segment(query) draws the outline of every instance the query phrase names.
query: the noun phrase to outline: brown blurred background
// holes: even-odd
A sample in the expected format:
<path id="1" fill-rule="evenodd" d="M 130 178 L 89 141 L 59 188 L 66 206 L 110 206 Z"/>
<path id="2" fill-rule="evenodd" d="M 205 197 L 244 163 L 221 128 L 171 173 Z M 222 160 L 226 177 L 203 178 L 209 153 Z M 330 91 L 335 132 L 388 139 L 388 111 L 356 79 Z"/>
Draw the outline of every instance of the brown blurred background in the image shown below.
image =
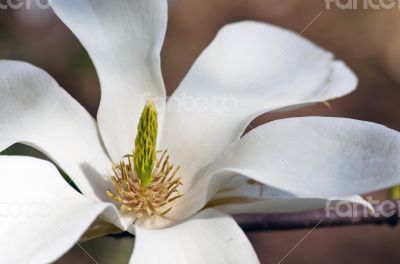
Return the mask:
<path id="1" fill-rule="evenodd" d="M 326 10 L 324 0 L 170 0 L 170 17 L 167 37 L 162 54 L 164 78 L 170 94 L 177 86 L 195 58 L 213 38 L 220 27 L 228 23 L 244 19 L 265 21 L 289 28 L 299 33 L 306 29 L 303 35 L 336 54 L 338 58 L 344 60 L 358 74 L 360 81 L 359 90 L 349 96 L 332 102 L 332 110 L 320 105 L 282 115 L 266 115 L 257 120 L 257 124 L 286 116 L 318 115 L 327 116 L 341 116 L 377 122 L 400 131 L 400 113 L 398 109 L 400 96 L 400 12 L 398 8 L 374 10 L 370 9 L 344 10 L 336 8 Z M 0 58 L 23 60 L 39 66 L 47 71 L 95 116 L 99 100 L 99 84 L 92 64 L 86 53 L 76 39 L 62 23 L 48 10 L 21 9 L 17 10 L 0 10 Z M 283 259 L 303 238 L 309 230 L 287 232 L 255 233 L 248 234 L 256 249 L 262 263 L 397 263 L 400 259 L 400 228 L 372 227 L 317 229 L 304 239 L 287 257 Z M 133 246 L 133 241 L 128 239 L 118 240 L 110 238 L 102 238 L 82 244 L 83 248 L 99 263 L 127 263 Z M 96 263 L 81 248 L 76 247 L 57 263 Z M 374 198 L 385 199 L 385 193 L 374 194 Z"/>

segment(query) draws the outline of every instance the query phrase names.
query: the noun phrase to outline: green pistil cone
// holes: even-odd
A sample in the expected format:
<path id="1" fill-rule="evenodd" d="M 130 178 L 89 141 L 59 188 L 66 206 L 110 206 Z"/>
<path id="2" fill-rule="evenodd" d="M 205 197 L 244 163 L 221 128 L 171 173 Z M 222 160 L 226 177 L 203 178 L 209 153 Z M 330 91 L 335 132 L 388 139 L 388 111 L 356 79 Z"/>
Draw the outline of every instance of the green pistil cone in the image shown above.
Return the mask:
<path id="1" fill-rule="evenodd" d="M 140 181 L 142 186 L 148 186 L 152 181 L 152 173 L 154 165 L 156 158 L 156 145 L 158 130 L 157 110 L 153 102 L 149 101 L 145 106 L 140 119 L 138 126 L 138 130 L 137 135 L 135 141 L 134 164 L 134 168 Z"/>

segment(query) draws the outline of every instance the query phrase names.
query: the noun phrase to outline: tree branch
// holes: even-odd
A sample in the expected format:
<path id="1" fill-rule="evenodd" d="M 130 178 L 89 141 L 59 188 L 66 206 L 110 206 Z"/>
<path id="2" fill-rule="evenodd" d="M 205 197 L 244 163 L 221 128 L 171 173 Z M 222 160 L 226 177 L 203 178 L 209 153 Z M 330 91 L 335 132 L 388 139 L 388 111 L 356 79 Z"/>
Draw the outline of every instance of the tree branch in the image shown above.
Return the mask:
<path id="1" fill-rule="evenodd" d="M 279 231 L 314 228 L 347 226 L 366 225 L 382 225 L 395 226 L 399 223 L 400 215 L 400 200 L 394 201 L 386 201 L 373 206 L 375 211 L 376 212 L 370 212 L 361 206 L 357 206 L 353 208 L 342 208 L 339 210 L 329 210 L 323 209 L 294 213 L 272 214 L 258 214 L 238 215 L 234 217 L 245 232 L 260 232 Z"/>

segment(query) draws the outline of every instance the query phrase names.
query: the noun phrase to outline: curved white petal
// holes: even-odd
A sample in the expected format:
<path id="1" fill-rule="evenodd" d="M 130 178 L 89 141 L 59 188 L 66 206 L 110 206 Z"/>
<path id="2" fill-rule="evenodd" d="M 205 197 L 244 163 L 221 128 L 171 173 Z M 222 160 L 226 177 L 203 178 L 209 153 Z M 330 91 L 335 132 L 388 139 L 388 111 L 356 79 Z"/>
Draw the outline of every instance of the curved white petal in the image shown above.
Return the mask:
<path id="1" fill-rule="evenodd" d="M 285 213 L 298 212 L 317 209 L 328 209 L 327 214 L 329 214 L 331 208 L 335 208 L 336 205 L 359 205 L 369 209 L 369 211 L 373 211 L 372 205 L 363 199 L 359 196 L 346 196 L 348 197 L 343 197 L 327 199 L 319 198 L 300 198 L 278 199 L 273 199 L 245 204 L 228 204 L 212 207 L 219 210 L 222 212 L 229 214 L 237 214 L 260 213 Z"/>
<path id="2" fill-rule="evenodd" d="M 301 211 L 324 208 L 329 209 L 337 203 L 344 204 L 342 203 L 358 204 L 367 208 L 373 211 L 373 206 L 360 196 L 356 195 L 344 197 L 340 197 L 325 199 L 317 197 L 300 197 L 290 193 L 279 190 L 255 181 L 243 176 L 237 175 L 220 189 L 216 195 L 208 202 L 207 206 L 218 210 L 227 214 L 254 213 L 284 213 Z"/>
<path id="3" fill-rule="evenodd" d="M 23 157 L 0 156 L 0 244 L 0 263 L 49 263 L 53 262 L 69 250 L 79 239 L 95 219 L 100 215 L 104 214 L 116 216 L 115 207 L 104 203 L 93 203 L 74 190 L 65 182 L 51 163 L 38 159 Z"/>
<path id="4" fill-rule="evenodd" d="M 26 63 L 14 61 L 2 61 L 0 63 L 0 96 L 1 100 L 0 107 L 0 151 L 17 142 L 24 143 L 42 151 L 55 162 L 71 177 L 74 182 L 85 195 L 93 199 L 98 199 L 104 196 L 108 185 L 107 177 L 111 174 L 111 161 L 103 150 L 101 141 L 98 136 L 96 122 L 85 109 L 68 94 L 44 71 Z"/>
<path id="5" fill-rule="evenodd" d="M 331 197 L 349 195 L 356 193 L 364 193 L 382 189 L 400 182 L 400 133 L 380 125 L 367 122 L 340 118 L 305 117 L 279 120 L 257 128 L 229 148 L 224 157 L 215 162 L 214 169 L 221 171 L 244 171 L 246 176 L 279 189 L 299 195 L 316 195 L 320 197 Z"/>
<path id="6" fill-rule="evenodd" d="M 122 156 L 132 151 L 136 132 L 136 128 L 139 118 L 147 99 L 152 98 L 158 103 L 161 112 L 163 112 L 165 93 L 160 64 L 160 52 L 166 30 L 167 14 L 167 0 L 54 0 L 50 2 L 55 12 L 77 37 L 88 52 L 97 70 L 101 84 L 102 93 L 100 106 L 97 117 L 101 134 L 108 150 L 114 161 L 118 162 Z M 160 114 L 160 120 L 164 116 Z"/>
<path id="7" fill-rule="evenodd" d="M 286 30 L 273 26 L 256 22 L 242 22 L 224 27 L 212 43 L 201 55 L 168 103 L 166 121 L 163 133 L 162 146 L 170 150 L 172 160 L 182 165 L 181 173 L 188 188 L 197 180 L 195 173 L 212 161 L 228 146 L 240 137 L 251 120 L 258 115 L 270 111 L 286 110 L 294 107 L 331 99 L 345 95 L 355 88 L 357 80 L 353 73 L 341 62 L 335 61 L 332 54 L 321 49 L 310 42 Z"/>
<path id="8" fill-rule="evenodd" d="M 192 214 L 201 207 L 230 179 L 235 175 L 240 174 L 277 189 L 302 197 L 314 197 L 326 199 L 370 192 L 385 188 L 400 183 L 400 133 L 377 124 L 349 119 L 314 117 L 281 119 L 255 129 L 231 146 L 214 162 L 190 191 L 186 193 L 180 204 L 174 207 L 175 214 L 180 217 Z"/>
<path id="9" fill-rule="evenodd" d="M 167 264 L 206 263 L 224 263 L 229 264 L 238 263 L 259 263 L 258 259 L 250 243 L 244 233 L 233 219 L 229 216 L 212 209 L 208 209 L 201 212 L 192 218 L 182 223 L 172 227 L 158 230 L 148 230 L 140 228 L 136 228 L 136 238 L 134 251 L 130 263 L 141 264 L 163 263 Z"/>

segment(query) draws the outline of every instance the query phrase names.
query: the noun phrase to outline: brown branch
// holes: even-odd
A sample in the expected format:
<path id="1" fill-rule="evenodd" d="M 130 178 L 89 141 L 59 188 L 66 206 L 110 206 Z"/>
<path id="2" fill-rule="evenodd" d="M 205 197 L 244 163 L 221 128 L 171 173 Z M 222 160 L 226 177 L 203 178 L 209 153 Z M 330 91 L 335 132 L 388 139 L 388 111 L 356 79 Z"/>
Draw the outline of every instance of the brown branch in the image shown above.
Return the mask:
<path id="1" fill-rule="evenodd" d="M 352 207 L 350 212 L 348 207 L 339 207 L 339 210 L 329 210 L 325 209 L 313 210 L 303 212 L 275 214 L 251 214 L 235 215 L 234 218 L 245 232 L 265 232 L 280 231 L 304 229 L 330 227 L 348 226 L 369 225 L 380 225 L 395 226 L 399 223 L 400 215 L 400 200 L 394 201 L 386 201 L 373 206 L 375 211 L 374 213 L 370 212 L 365 208 L 361 206 L 356 206 Z M 130 236 L 127 232 L 117 235 L 112 236 L 118 238 Z"/>
<path id="2" fill-rule="evenodd" d="M 314 228 L 347 226 L 366 225 L 380 225 L 395 226 L 399 223 L 400 215 L 400 201 L 386 201 L 374 206 L 375 213 L 368 212 L 368 210 L 360 206 L 355 207 L 355 210 L 351 214 L 352 216 L 342 208 L 337 212 L 330 210 L 323 209 L 294 213 L 272 214 L 260 214 L 238 215 L 234 217 L 245 232 L 260 232 L 279 231 Z"/>

